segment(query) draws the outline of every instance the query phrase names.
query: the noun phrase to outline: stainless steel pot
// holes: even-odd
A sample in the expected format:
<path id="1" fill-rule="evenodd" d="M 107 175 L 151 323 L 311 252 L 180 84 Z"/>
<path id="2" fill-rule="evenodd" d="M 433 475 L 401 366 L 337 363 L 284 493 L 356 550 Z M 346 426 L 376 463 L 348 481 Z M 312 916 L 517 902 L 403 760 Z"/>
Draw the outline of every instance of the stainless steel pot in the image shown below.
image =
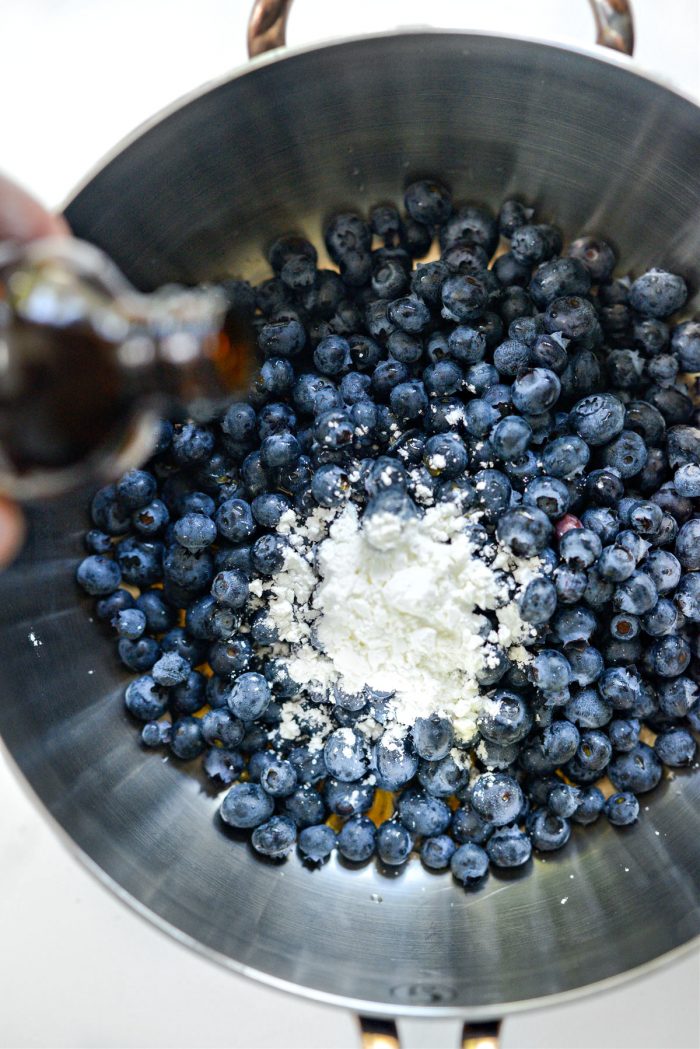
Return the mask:
<path id="1" fill-rule="evenodd" d="M 120 703 L 127 676 L 74 588 L 73 571 L 85 518 L 83 498 L 70 498 L 34 511 L 29 542 L 21 561 L 0 579 L 0 728 L 17 765 L 93 871 L 121 897 L 172 935 L 236 971 L 315 999 L 350 1006 L 364 1015 L 485 1020 L 621 979 L 687 947 L 699 932 L 700 776 L 679 772 L 650 797 L 638 827 L 620 832 L 604 824 L 575 834 L 569 848 L 518 874 L 494 873 L 483 888 L 469 894 L 414 862 L 394 877 L 334 862 L 320 871 L 308 871 L 294 859 L 281 866 L 260 862 L 243 842 L 229 840 L 216 819 L 217 803 L 196 777 L 139 749 Z M 139 133 L 90 180 L 66 208 L 74 232 L 103 246 L 134 282 L 146 290 L 171 279 L 198 281 L 230 271 L 256 279 L 263 275 L 260 247 L 277 232 L 294 226 L 317 238 L 322 218 L 337 206 L 396 198 L 408 178 L 441 173 L 459 197 L 495 204 L 513 192 L 537 204 L 540 215 L 556 217 L 569 233 L 602 230 L 620 245 L 623 268 L 658 263 L 683 272 L 697 288 L 700 265 L 700 111 L 694 104 L 639 72 L 625 59 L 504 36 L 421 30 L 364 38 L 256 59 L 249 67 L 187 100 Z M 277 3 L 271 19 L 257 26 L 276 43 L 286 4 Z"/>

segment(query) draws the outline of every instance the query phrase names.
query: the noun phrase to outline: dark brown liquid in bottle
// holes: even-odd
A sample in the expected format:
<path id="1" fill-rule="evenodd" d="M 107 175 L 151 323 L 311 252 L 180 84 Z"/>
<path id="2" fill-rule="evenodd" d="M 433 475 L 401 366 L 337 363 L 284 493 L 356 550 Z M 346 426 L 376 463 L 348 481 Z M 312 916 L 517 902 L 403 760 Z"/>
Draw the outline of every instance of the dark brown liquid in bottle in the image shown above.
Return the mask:
<path id="1" fill-rule="evenodd" d="M 246 389 L 254 356 L 252 328 L 246 319 L 226 312 L 226 301 L 220 289 L 167 289 L 148 297 L 135 292 L 96 248 L 67 240 L 54 260 L 49 246 L 37 259 L 12 258 L 0 271 L 0 463 L 4 486 L 12 490 L 11 478 L 16 478 L 21 495 L 57 491 L 94 473 L 97 464 L 116 459 L 137 442 L 134 436 L 142 422 L 144 404 L 165 411 L 177 404 L 201 421 L 212 418 L 225 402 Z M 54 480 L 44 488 L 34 478 L 51 475 Z M 140 454 L 147 453 L 141 441 Z"/>
<path id="2" fill-rule="evenodd" d="M 86 459 L 127 425 L 134 405 L 119 369 L 115 345 L 101 338 L 87 327 L 73 326 L 64 329 L 39 327 L 16 320 L 13 333 L 15 382 L 9 396 L 0 394 L 0 440 L 6 457 L 19 474 L 31 469 L 65 469 Z"/>

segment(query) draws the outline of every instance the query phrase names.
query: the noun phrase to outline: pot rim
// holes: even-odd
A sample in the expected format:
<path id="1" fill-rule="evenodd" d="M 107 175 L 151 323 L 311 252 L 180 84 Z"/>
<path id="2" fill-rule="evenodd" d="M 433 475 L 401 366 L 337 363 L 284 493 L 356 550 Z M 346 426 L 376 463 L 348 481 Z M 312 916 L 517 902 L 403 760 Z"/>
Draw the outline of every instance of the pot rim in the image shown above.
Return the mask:
<path id="1" fill-rule="evenodd" d="M 86 187 L 122 153 L 159 124 L 190 104 L 220 87 L 257 72 L 261 68 L 321 51 L 378 40 L 406 37 L 456 37 L 505 40 L 510 43 L 531 45 L 575 55 L 597 62 L 617 67 L 622 71 L 637 77 L 689 104 L 697 110 L 700 118 L 700 99 L 640 67 L 633 57 L 598 45 L 583 46 L 571 41 L 558 42 L 516 34 L 498 34 L 482 30 L 438 29 L 419 25 L 408 26 L 380 32 L 319 41 L 304 45 L 276 48 L 250 59 L 229 72 L 206 81 L 183 94 L 147 118 L 121 139 L 92 165 L 59 206 L 60 213 L 64 213 Z"/>
<path id="2" fill-rule="evenodd" d="M 363 1000 L 298 984 L 245 964 L 207 946 L 158 915 L 129 893 L 82 849 L 44 803 L 0 736 L 0 749 L 28 797 L 48 820 L 54 832 L 91 875 L 141 918 L 178 943 L 234 973 L 286 993 L 325 1005 L 344 1008 L 365 1016 L 437 1019 L 459 1018 L 468 1021 L 490 1020 L 544 1007 L 561 1005 L 585 996 L 608 991 L 682 958 L 700 947 L 700 936 L 693 937 L 682 944 L 640 965 L 594 982 L 536 998 L 478 1006 L 416 1006 Z M 700 100 L 638 66 L 632 57 L 596 45 L 584 46 L 571 42 L 558 42 L 516 34 L 498 34 L 481 30 L 439 29 L 416 25 L 380 32 L 320 41 L 294 47 L 277 48 L 250 60 L 230 72 L 207 81 L 180 96 L 138 125 L 95 163 L 62 203 L 60 210 L 65 211 L 88 185 L 121 154 L 163 121 L 212 91 L 273 64 L 322 51 L 378 40 L 406 37 L 416 38 L 457 37 L 476 40 L 495 39 L 567 53 L 612 66 L 641 79 L 693 106 L 700 119 Z"/>

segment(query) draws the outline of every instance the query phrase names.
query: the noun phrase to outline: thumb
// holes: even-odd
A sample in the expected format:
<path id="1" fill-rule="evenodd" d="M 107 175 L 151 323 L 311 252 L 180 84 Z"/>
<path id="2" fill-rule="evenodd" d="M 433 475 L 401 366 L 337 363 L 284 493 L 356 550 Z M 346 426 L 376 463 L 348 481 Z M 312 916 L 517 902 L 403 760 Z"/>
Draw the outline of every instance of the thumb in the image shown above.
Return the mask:
<path id="1" fill-rule="evenodd" d="M 25 522 L 21 511 L 17 505 L 3 496 L 0 496 L 0 568 L 4 567 L 12 561 L 19 551 L 25 534 Z"/>

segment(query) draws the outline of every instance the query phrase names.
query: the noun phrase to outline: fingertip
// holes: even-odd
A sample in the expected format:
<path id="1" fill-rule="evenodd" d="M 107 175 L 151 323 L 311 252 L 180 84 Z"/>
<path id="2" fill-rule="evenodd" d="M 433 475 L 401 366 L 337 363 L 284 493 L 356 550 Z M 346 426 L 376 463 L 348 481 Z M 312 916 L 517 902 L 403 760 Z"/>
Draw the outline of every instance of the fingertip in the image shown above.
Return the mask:
<path id="1" fill-rule="evenodd" d="M 24 518 L 18 505 L 5 497 L 0 496 L 0 568 L 6 567 L 17 555 L 22 545 L 26 531 Z"/>

